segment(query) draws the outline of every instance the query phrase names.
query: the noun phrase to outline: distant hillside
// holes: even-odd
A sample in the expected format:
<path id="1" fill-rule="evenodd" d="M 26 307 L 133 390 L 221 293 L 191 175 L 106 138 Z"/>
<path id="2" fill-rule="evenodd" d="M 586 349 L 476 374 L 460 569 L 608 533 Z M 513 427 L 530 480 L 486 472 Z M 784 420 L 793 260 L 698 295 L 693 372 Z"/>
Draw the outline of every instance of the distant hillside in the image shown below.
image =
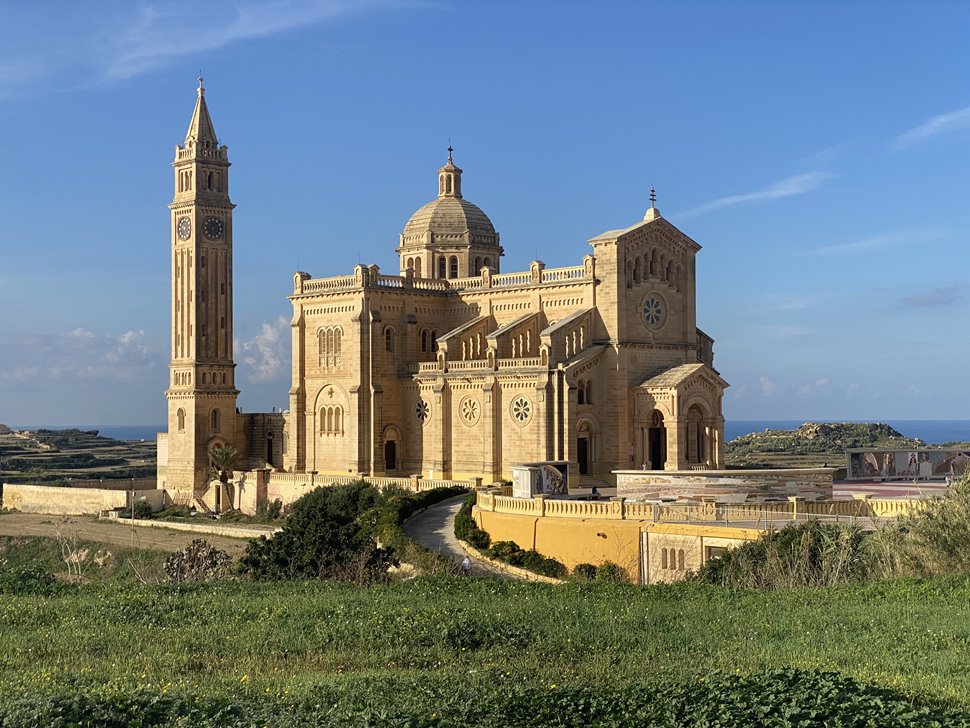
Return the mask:
<path id="1" fill-rule="evenodd" d="M 878 423 L 805 423 L 795 430 L 767 430 L 738 437 L 725 445 L 727 465 L 737 467 L 746 466 L 791 467 L 843 466 L 845 449 L 864 447 L 902 449 L 928 446 L 922 440 L 907 438 L 889 425 Z"/>
<path id="2" fill-rule="evenodd" d="M 72 480 L 155 477 L 156 472 L 156 447 L 154 442 L 127 442 L 100 436 L 97 430 L 88 431 L 75 429 L 55 430 L 41 429 L 16 433 L 0 428 L 0 482 L 58 482 Z"/>

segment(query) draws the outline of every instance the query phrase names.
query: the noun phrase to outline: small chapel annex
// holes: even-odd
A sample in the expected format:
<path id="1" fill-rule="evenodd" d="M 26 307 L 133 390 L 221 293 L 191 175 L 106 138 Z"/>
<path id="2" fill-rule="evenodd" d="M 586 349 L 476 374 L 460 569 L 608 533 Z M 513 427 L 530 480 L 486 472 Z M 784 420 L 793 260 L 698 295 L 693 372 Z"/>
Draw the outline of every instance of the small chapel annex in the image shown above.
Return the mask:
<path id="1" fill-rule="evenodd" d="M 214 443 L 233 443 L 247 467 L 302 473 L 404 476 L 415 474 L 434 479 L 509 479 L 513 464 L 552 461 L 568 462 L 570 482 L 614 483 L 616 469 L 686 470 L 723 468 L 723 380 L 713 366 L 713 339 L 696 327 L 695 261 L 700 246 L 662 217 L 653 200 L 641 221 L 596 235 L 578 265 L 553 268 L 534 260 L 527 271 L 503 273 L 500 238 L 487 214 L 463 196 L 463 171 L 454 163 L 451 149 L 435 180 L 436 197 L 415 211 L 398 238 L 396 270 L 384 272 L 376 265 L 357 265 L 350 275 L 319 278 L 297 271 L 292 286 L 292 376 L 287 413 L 239 414 L 232 348 L 232 225 L 228 149 L 218 143 L 200 80 L 197 101 L 184 142 L 175 149 L 175 196 L 171 204 L 172 326 L 167 432 L 159 435 L 159 485 L 174 490 L 203 487 L 208 477 L 208 454 Z"/>

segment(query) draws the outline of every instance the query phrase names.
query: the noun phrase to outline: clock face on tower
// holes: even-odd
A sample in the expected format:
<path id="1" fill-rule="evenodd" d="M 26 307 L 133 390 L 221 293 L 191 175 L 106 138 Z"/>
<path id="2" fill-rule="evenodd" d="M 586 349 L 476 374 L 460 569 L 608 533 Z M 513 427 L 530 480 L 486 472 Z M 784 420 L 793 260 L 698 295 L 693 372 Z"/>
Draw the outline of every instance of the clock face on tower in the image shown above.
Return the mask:
<path id="1" fill-rule="evenodd" d="M 207 238 L 211 240 L 216 240 L 220 239 L 223 233 L 223 223 L 218 218 L 210 217 L 203 222 L 203 230 Z"/>
<path id="2" fill-rule="evenodd" d="M 177 228 L 178 238 L 184 241 L 188 240 L 191 235 L 191 222 L 189 217 L 183 217 L 178 222 Z"/>
<path id="3" fill-rule="evenodd" d="M 644 300 L 641 307 L 641 313 L 642 319 L 647 328 L 656 330 L 662 327 L 665 323 L 667 312 L 666 304 L 663 298 L 657 293 L 650 293 Z"/>

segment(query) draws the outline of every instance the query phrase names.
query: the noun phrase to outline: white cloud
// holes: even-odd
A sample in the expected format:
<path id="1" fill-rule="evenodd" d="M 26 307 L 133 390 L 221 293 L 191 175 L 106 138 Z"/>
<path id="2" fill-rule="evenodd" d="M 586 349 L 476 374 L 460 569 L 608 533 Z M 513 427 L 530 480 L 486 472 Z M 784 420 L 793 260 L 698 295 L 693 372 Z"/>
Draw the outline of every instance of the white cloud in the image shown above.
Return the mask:
<path id="1" fill-rule="evenodd" d="M 802 384 L 797 390 L 796 395 L 799 398 L 805 398 L 822 393 L 826 392 L 830 383 L 828 378 L 823 377 L 817 379 L 812 382 Z"/>
<path id="2" fill-rule="evenodd" d="M 966 107 L 934 116 L 917 126 L 906 131 L 895 138 L 891 144 L 891 148 L 895 150 L 905 149 L 925 140 L 943 133 L 964 128 L 970 127 L 970 107 Z"/>
<path id="3" fill-rule="evenodd" d="M 771 397 L 780 392 L 780 387 L 770 379 L 762 375 L 759 380 L 763 394 L 766 396 Z"/>
<path id="4" fill-rule="evenodd" d="M 828 245 L 810 250 L 805 252 L 814 255 L 839 255 L 868 252 L 903 243 L 915 243 L 936 240 L 946 237 L 947 233 L 939 230 L 912 230 L 871 236 L 857 241 Z"/>
<path id="5" fill-rule="evenodd" d="M 130 381 L 160 376 L 159 384 L 164 387 L 164 372 L 165 359 L 159 348 L 147 340 L 143 331 L 128 331 L 116 336 L 97 334 L 87 329 L 79 328 L 66 333 L 40 334 L 36 333 L 22 334 L 0 332 L 0 344 L 9 354 L 10 368 L 0 369 L 0 380 L 26 381 L 43 377 L 59 380 L 82 379 L 126 380 Z"/>
<path id="6" fill-rule="evenodd" d="M 684 213 L 680 217 L 694 216 L 741 204 L 766 201 L 804 194 L 813 190 L 820 186 L 830 175 L 821 171 L 813 171 L 788 177 L 756 191 L 726 196 L 718 198 L 691 209 Z"/>
<path id="7" fill-rule="evenodd" d="M 963 297 L 963 286 L 955 285 L 951 285 L 934 289 L 926 293 L 922 294 L 905 297 L 902 300 L 902 304 L 913 307 L 933 307 L 950 305 Z"/>
<path id="8" fill-rule="evenodd" d="M 84 14 L 51 12 L 44 3 L 30 4 L 20 8 L 0 7 L 0 26 L 19 29 L 17 33 L 7 35 L 0 57 L 0 96 L 19 91 L 36 91 L 39 86 L 67 87 L 110 82 L 130 78 L 179 60 L 184 60 L 240 42 L 266 37 L 302 27 L 318 25 L 352 13 L 385 7 L 412 7 L 426 4 L 415 0 L 236 0 L 226 3 L 200 3 L 187 0 L 133 4 L 117 1 L 87 8 Z"/>
<path id="9" fill-rule="evenodd" d="M 290 342 L 288 335 L 290 322 L 283 316 L 279 316 L 274 322 L 263 322 L 260 332 L 248 341 L 241 342 L 237 340 L 234 344 L 242 370 L 248 380 L 253 383 L 260 383 L 278 380 L 289 374 L 288 369 L 284 369 L 285 354 Z"/>

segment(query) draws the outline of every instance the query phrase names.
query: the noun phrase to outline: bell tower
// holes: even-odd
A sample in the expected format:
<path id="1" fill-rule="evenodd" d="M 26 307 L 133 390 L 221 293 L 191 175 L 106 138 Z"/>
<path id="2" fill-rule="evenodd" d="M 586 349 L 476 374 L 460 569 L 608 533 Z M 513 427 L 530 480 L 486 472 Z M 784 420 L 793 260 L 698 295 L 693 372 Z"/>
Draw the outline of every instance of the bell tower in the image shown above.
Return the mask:
<path id="1" fill-rule="evenodd" d="M 198 493 L 208 483 L 209 451 L 216 444 L 231 444 L 242 454 L 242 433 L 237 425 L 236 404 L 238 393 L 234 383 L 232 297 L 232 205 L 228 192 L 228 147 L 219 144 L 205 100 L 203 80 L 200 76 L 196 103 L 183 144 L 176 146 L 174 163 L 175 193 L 171 205 L 171 341 L 170 380 L 166 395 L 168 402 L 168 449 L 167 488 Z"/>

